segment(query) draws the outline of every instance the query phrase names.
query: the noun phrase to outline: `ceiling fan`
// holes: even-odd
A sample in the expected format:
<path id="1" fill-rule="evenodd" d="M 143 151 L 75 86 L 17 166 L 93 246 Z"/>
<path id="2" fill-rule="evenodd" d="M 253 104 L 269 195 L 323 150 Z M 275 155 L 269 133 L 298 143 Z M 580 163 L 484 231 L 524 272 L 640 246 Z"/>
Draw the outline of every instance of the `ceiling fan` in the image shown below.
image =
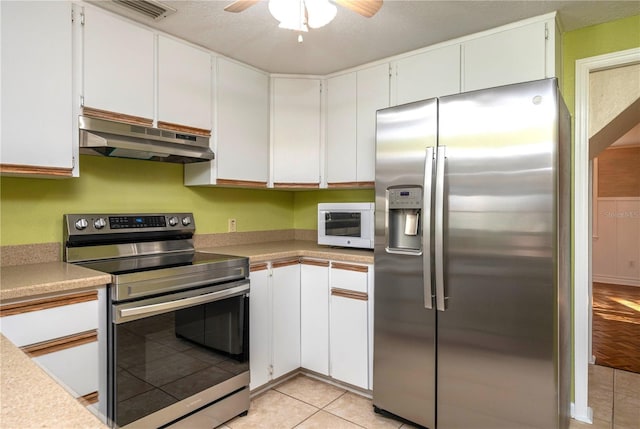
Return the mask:
<path id="1" fill-rule="evenodd" d="M 383 0 L 333 0 L 334 3 L 351 10 L 367 18 L 374 16 L 382 6 Z M 237 0 L 224 8 L 225 11 L 239 13 L 262 0 Z"/>
<path id="2" fill-rule="evenodd" d="M 299 31 L 308 31 L 308 27 L 315 28 L 319 28 L 329 23 L 336 15 L 337 11 L 336 4 L 353 11 L 365 17 L 369 18 L 375 15 L 382 6 L 383 0 L 273 0 L 269 0 L 269 12 L 280 22 L 279 27 Z M 236 0 L 223 9 L 228 12 L 238 13 L 243 11 L 262 0 Z M 302 42 L 302 37 L 300 34 L 298 41 Z"/>

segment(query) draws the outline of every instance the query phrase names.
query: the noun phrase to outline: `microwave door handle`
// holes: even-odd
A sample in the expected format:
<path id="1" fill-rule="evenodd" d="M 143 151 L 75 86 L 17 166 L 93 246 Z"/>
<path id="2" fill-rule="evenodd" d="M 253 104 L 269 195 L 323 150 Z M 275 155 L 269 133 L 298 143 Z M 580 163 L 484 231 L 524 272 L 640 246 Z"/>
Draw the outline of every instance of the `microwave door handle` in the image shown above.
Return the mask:
<path id="1" fill-rule="evenodd" d="M 424 175 L 423 184 L 423 216 L 422 229 L 423 283 L 424 305 L 425 309 L 433 309 L 433 290 L 431 281 L 432 277 L 431 256 L 431 211 L 432 189 L 434 151 L 434 147 L 427 147 L 425 155 Z"/>

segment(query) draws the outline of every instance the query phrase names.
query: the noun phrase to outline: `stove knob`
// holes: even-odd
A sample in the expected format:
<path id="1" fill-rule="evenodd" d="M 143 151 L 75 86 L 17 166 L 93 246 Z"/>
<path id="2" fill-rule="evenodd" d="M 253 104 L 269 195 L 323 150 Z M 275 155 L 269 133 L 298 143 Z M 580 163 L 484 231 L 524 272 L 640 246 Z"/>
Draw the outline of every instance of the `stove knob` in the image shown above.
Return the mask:
<path id="1" fill-rule="evenodd" d="M 106 226 L 106 222 L 104 218 L 98 218 L 98 219 L 94 221 L 94 227 L 97 229 L 101 229 L 105 227 Z"/>
<path id="2" fill-rule="evenodd" d="M 175 216 L 171 216 L 168 221 L 170 226 L 176 226 L 178 223 L 178 218 Z"/>
<path id="3" fill-rule="evenodd" d="M 75 222 L 75 228 L 78 230 L 84 230 L 88 225 L 87 219 L 81 218 Z"/>
<path id="4" fill-rule="evenodd" d="M 182 224 L 185 226 L 187 226 L 191 224 L 191 218 L 187 216 L 182 219 Z"/>

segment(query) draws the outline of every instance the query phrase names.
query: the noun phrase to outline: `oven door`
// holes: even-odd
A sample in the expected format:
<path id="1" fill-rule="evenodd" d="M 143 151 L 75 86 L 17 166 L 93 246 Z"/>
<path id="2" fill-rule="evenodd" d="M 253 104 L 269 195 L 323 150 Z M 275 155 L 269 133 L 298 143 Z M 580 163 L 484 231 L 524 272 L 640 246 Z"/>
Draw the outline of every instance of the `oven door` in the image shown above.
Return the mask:
<path id="1" fill-rule="evenodd" d="M 230 418 L 245 411 L 248 406 L 249 358 L 249 280 L 243 281 L 212 286 L 137 301 L 110 305 L 111 318 L 109 341 L 109 392 L 108 411 L 112 424 L 119 427 L 157 427 L 165 425 L 202 408 L 207 407 L 219 400 L 230 402 L 227 397 L 246 388 L 246 404 L 236 401 L 231 405 Z"/>

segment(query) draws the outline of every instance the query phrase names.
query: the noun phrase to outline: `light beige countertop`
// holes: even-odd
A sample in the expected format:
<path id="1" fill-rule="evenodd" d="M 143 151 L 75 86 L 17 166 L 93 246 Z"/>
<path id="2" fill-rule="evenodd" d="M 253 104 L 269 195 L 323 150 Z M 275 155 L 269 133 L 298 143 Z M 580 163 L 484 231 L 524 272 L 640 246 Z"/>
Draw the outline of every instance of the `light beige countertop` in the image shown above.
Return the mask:
<path id="1" fill-rule="evenodd" d="M 80 428 L 84 429 L 97 428 L 108 428 L 98 418 L 78 402 L 43 370 L 25 354 L 0 334 L 0 354 L 1 358 L 0 367 L 0 427 L 5 428 Z"/>
<path id="2" fill-rule="evenodd" d="M 257 263 L 289 258 L 304 257 L 338 261 L 368 264 L 373 264 L 374 260 L 373 251 L 364 249 L 336 248 L 325 246 L 321 246 L 312 241 L 300 240 L 291 240 L 289 241 L 282 241 L 214 247 L 199 248 L 198 251 L 212 253 L 230 254 L 240 256 L 245 256 L 250 258 L 250 263 Z"/>
<path id="3" fill-rule="evenodd" d="M 0 302 L 29 298 L 44 295 L 68 292 L 104 285 L 111 282 L 111 276 L 107 274 L 63 262 L 49 262 L 43 263 L 8 266 L 0 267 Z"/>

